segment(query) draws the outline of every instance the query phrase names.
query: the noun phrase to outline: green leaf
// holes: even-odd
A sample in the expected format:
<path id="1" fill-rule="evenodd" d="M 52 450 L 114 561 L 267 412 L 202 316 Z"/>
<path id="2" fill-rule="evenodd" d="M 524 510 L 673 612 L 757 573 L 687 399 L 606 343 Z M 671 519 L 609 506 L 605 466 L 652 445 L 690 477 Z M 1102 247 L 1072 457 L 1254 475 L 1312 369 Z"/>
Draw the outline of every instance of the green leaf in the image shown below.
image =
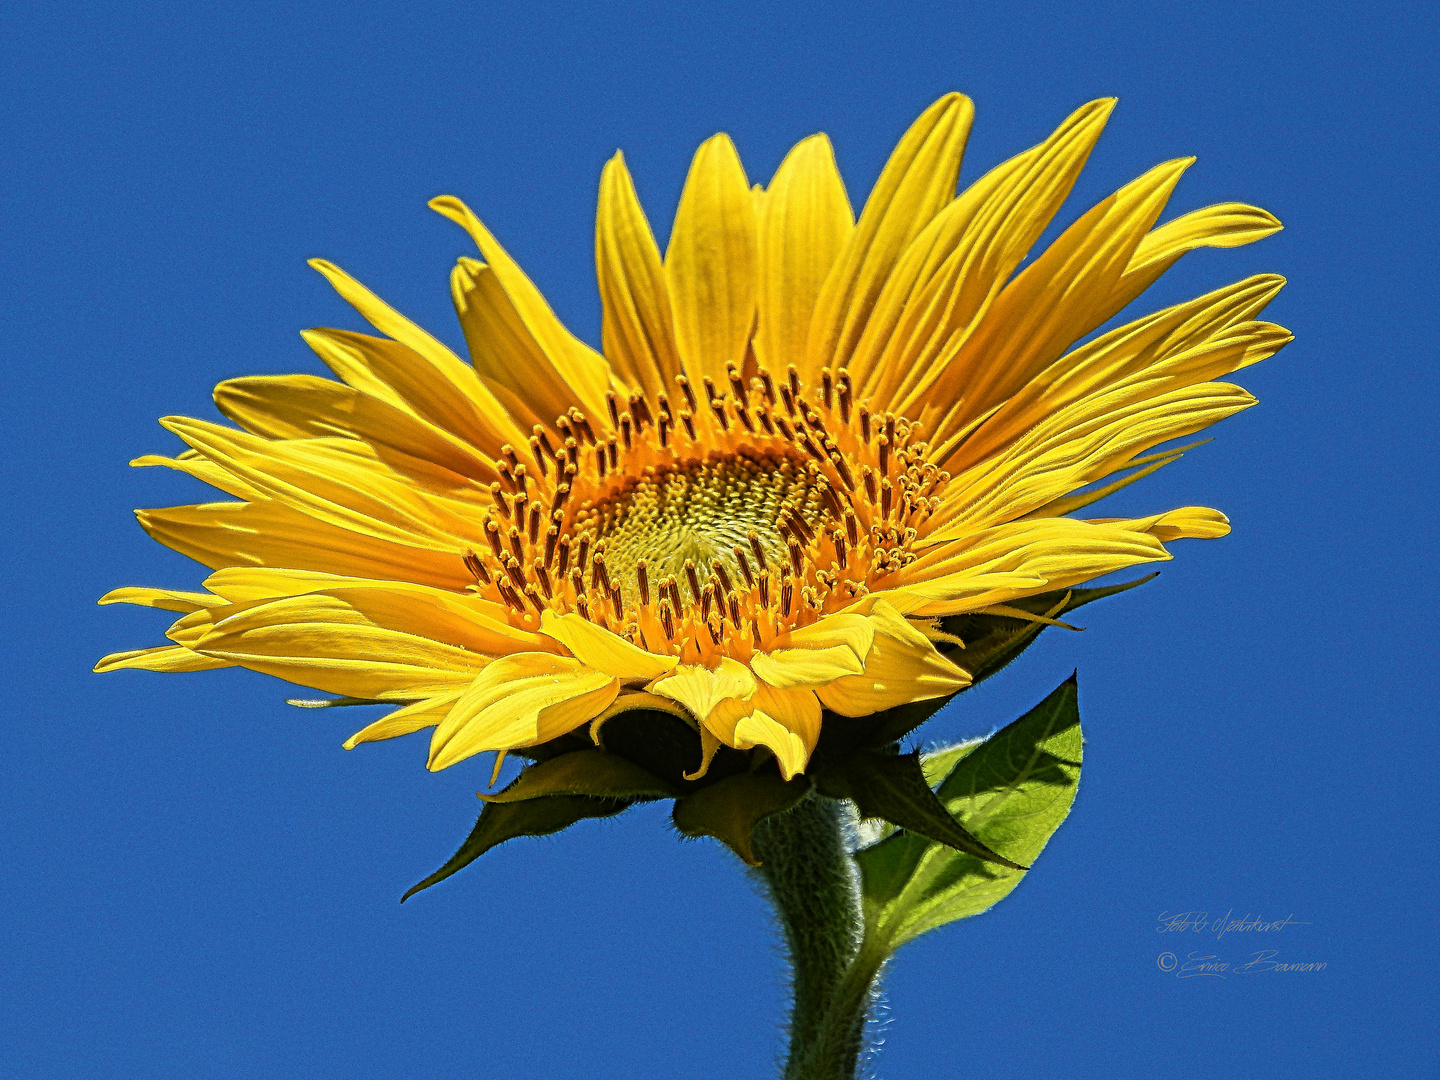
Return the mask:
<path id="1" fill-rule="evenodd" d="M 851 798 L 855 803 L 861 818 L 881 818 L 902 829 L 992 863 L 1018 871 L 1026 868 L 1000 855 L 981 842 L 956 820 L 928 784 L 918 752 L 901 755 L 870 752 L 859 752 L 821 772 L 817 779 L 820 792 L 832 798 Z"/>
<path id="2" fill-rule="evenodd" d="M 1074 676 L 1029 712 L 959 758 L 935 794 L 982 842 L 1018 862 L 1031 864 L 1069 812 L 1078 783 L 1082 746 Z M 1002 868 L 912 833 L 898 832 L 858 853 L 868 931 L 889 950 L 937 926 L 983 912 L 1008 894 L 1022 878 L 1018 871 Z"/>
<path id="3" fill-rule="evenodd" d="M 712 836 L 729 846 L 743 861 L 752 866 L 760 865 L 750 845 L 753 827 L 761 820 L 791 808 L 809 793 L 812 783 L 809 777 L 801 774 L 786 782 L 773 773 L 744 773 L 728 777 L 677 800 L 672 815 L 677 830 L 688 836 Z"/>
<path id="4" fill-rule="evenodd" d="M 965 642 L 965 648 L 947 651 L 945 655 L 970 674 L 973 686 L 996 674 L 1020 655 L 1045 628 L 1045 624 L 1007 616 L 979 614 L 967 614 L 942 618 L 940 628 Z M 1039 615 L 1059 616 L 1102 598 L 1128 591 L 1148 582 L 1159 575 L 1155 572 L 1135 580 L 1111 586 L 1052 591 L 1006 602 L 1007 606 Z"/>
<path id="5" fill-rule="evenodd" d="M 564 754 L 525 768 L 506 788 L 494 795 L 479 794 L 480 799 L 493 804 L 507 804 L 553 795 L 584 795 L 609 798 L 630 797 L 669 798 L 679 793 L 671 786 L 665 784 L 641 767 L 616 754 L 597 748 L 592 748 Z"/>
<path id="6" fill-rule="evenodd" d="M 985 742 L 984 738 L 975 738 L 921 753 L 921 762 L 927 783 L 932 787 L 941 782 L 952 770 L 959 761 Z"/>
<path id="7" fill-rule="evenodd" d="M 470 835 L 452 857 L 439 869 L 406 892 L 400 902 L 458 872 L 493 847 L 519 836 L 540 836 L 560 831 L 585 818 L 613 816 L 628 808 L 635 799 L 603 799 L 580 795 L 558 795 L 505 804 L 489 803 L 483 809 Z"/>

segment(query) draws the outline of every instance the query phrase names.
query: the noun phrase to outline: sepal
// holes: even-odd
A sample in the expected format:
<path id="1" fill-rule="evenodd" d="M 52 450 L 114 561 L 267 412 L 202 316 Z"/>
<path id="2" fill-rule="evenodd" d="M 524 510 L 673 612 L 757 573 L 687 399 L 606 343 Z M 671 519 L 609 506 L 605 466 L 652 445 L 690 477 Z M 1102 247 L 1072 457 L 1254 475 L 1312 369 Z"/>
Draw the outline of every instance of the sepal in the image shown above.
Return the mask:
<path id="1" fill-rule="evenodd" d="M 956 820 L 928 783 L 919 753 L 889 754 L 872 751 L 860 751 L 821 771 L 816 779 L 819 792 L 831 798 L 853 799 L 861 819 L 880 818 L 897 827 L 985 861 L 1017 871 L 1028 868 L 992 851 Z"/>
<path id="2" fill-rule="evenodd" d="M 504 789 L 495 795 L 479 794 L 480 799 L 492 804 L 510 804 L 548 796 L 565 795 L 582 795 L 604 798 L 665 798 L 680 794 L 675 786 L 664 783 L 646 770 L 621 756 L 597 747 L 564 754 L 527 767 Z"/>
<path id="3" fill-rule="evenodd" d="M 786 781 L 772 771 L 735 774 L 677 799 L 672 816 L 676 828 L 687 837 L 711 836 L 723 842 L 750 866 L 760 865 L 752 849 L 751 835 L 755 825 L 766 818 L 790 809 L 810 793 L 812 780 L 803 774 Z"/>

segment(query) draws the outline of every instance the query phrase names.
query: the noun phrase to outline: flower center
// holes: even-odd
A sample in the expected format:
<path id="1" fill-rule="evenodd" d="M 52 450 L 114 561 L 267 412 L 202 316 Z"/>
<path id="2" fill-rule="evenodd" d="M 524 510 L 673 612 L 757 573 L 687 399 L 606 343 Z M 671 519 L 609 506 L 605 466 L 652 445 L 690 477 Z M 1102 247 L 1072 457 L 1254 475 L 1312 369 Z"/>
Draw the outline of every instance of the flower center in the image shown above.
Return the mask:
<path id="1" fill-rule="evenodd" d="M 741 558 L 751 565 L 783 564 L 788 559 L 787 524 L 796 517 L 812 533 L 825 512 L 817 486 L 797 454 L 743 450 L 729 454 L 714 451 L 704 459 L 647 467 L 640 477 L 627 477 L 617 492 L 576 513 L 574 533 L 602 549 L 611 580 L 620 586 L 625 604 L 638 601 L 637 568 L 643 564 L 652 580 L 686 579 L 686 563 L 697 569 L 698 580 L 708 581 L 718 561 L 732 579 L 742 578 Z M 752 550 L 757 540 L 764 559 Z"/>
<path id="2" fill-rule="evenodd" d="M 913 545 L 938 507 L 949 476 L 931 464 L 917 424 L 856 402 L 846 370 L 821 373 L 820 386 L 806 390 L 793 366 L 782 383 L 759 365 L 747 383 L 732 365 L 727 394 L 703 378 L 704 402 L 686 376 L 677 376 L 677 398 L 608 395 L 608 425 L 573 408 L 548 428 L 536 424 L 528 445 L 533 463 L 506 445 L 483 525 L 487 547 L 464 555 L 481 595 L 508 607 L 512 623 L 534 630 L 543 611 L 576 612 L 652 651 L 694 657 L 767 648 L 777 635 L 848 605 L 916 558 Z"/>

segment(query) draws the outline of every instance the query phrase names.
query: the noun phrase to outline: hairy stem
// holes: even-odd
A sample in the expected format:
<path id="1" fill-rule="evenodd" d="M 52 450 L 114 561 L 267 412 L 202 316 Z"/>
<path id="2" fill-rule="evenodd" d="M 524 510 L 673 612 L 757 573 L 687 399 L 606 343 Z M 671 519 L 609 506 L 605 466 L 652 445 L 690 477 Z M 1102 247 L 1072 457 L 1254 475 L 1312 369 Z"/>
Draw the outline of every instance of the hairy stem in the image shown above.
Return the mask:
<path id="1" fill-rule="evenodd" d="M 754 830 L 752 845 L 762 864 L 759 871 L 780 918 L 793 968 L 793 1000 L 789 1052 L 783 1080 L 853 1080 L 863 1044 L 864 1028 L 881 962 L 864 945 L 859 875 L 848 849 L 846 831 L 854 809 L 846 802 L 812 796 L 790 811 L 762 821 Z"/>

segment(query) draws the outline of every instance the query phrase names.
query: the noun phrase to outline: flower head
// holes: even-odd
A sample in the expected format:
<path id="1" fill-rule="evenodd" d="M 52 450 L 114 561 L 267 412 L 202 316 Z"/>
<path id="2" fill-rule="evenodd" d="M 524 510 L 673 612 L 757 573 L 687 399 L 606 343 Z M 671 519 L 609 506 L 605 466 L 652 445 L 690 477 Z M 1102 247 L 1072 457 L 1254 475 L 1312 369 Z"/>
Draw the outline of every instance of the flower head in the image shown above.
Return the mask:
<path id="1" fill-rule="evenodd" d="M 603 169 L 595 233 L 604 354 L 574 337 L 491 233 L 458 198 L 430 204 L 469 232 L 482 257 L 460 259 L 450 284 L 470 355 L 468 363 L 329 262 L 313 264 L 382 336 L 319 328 L 303 335 L 340 381 L 302 375 L 235 379 L 216 388 L 216 405 L 239 428 L 172 416 L 162 422 L 191 448 L 177 458 L 138 458 L 199 476 L 235 501 L 139 512 L 150 535 L 214 569 L 202 593 L 123 588 L 103 598 L 182 611 L 167 646 L 107 656 L 97 667 L 177 671 L 239 665 L 349 698 L 400 704 L 346 745 L 433 727 L 429 767 L 439 769 L 481 752 L 542 747 L 575 732 L 599 741 L 610 718 L 640 707 L 680 715 L 701 737 L 696 779 L 723 747 L 772 755 L 784 781 L 805 773 L 827 717 L 860 717 L 956 693 L 972 678 L 942 620 L 979 613 L 1034 618 L 1015 604 L 1138 563 L 1168 559 L 1165 542 L 1228 532 L 1223 514 L 1194 506 L 1137 519 L 1073 517 L 1082 507 L 1178 458 L 1180 449 L 1148 452 L 1253 404 L 1246 391 L 1216 379 L 1278 351 L 1289 333 L 1255 317 L 1284 282 L 1257 276 L 1074 345 L 1119 312 L 1191 248 L 1243 245 L 1280 228 L 1264 210 L 1226 203 L 1155 224 L 1189 159 L 1161 164 L 1089 210 L 1022 270 L 1021 264 L 1066 197 L 1114 105 L 1107 99 L 1081 107 L 1050 137 L 955 192 L 972 106 L 951 94 L 927 109 L 899 143 L 856 221 L 825 135 L 799 142 L 765 188 L 752 188 L 729 137 L 714 136 L 696 151 L 663 258 L 619 153 Z"/>

